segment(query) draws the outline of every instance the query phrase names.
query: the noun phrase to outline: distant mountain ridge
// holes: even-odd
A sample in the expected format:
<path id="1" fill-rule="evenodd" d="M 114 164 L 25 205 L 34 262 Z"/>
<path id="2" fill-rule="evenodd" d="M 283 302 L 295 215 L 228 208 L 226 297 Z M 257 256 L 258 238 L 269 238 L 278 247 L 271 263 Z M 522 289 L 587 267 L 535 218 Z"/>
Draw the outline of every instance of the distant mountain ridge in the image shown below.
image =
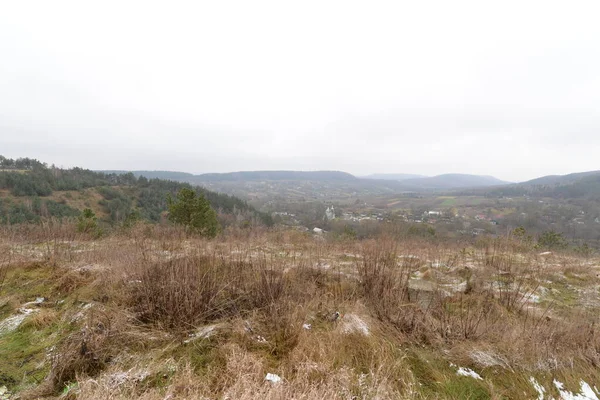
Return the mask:
<path id="1" fill-rule="evenodd" d="M 510 183 L 491 176 L 486 176 L 463 174 L 443 174 L 437 176 L 422 178 L 418 178 L 403 180 L 402 183 L 406 185 L 424 189 L 452 189 L 469 188 L 495 186 L 506 185 Z"/>
<path id="2" fill-rule="evenodd" d="M 495 196 L 519 196 L 526 195 L 534 197 L 567 198 L 585 198 L 600 199 L 600 171 L 589 171 L 585 172 L 575 173 L 564 175 L 550 175 L 515 184 L 508 185 L 490 190 L 487 194 Z"/>
<path id="3" fill-rule="evenodd" d="M 416 174 L 392 173 L 377 173 L 361 177 L 361 178 L 366 179 L 388 180 L 401 181 L 407 180 L 408 179 L 425 178 L 428 176 Z"/>
<path id="4" fill-rule="evenodd" d="M 254 181 L 259 180 L 282 181 L 292 180 L 333 181 L 355 181 L 359 179 L 351 174 L 345 172 L 335 171 L 282 171 L 244 171 L 225 173 L 207 173 L 194 176 L 194 181 Z"/>
<path id="5" fill-rule="evenodd" d="M 108 174 L 119 174 L 132 173 L 137 178 L 141 176 L 150 179 L 177 180 L 183 180 L 194 176 L 193 174 L 184 172 L 176 171 L 150 170 L 138 170 L 134 171 L 120 170 L 102 170 L 97 172 Z"/>
<path id="6" fill-rule="evenodd" d="M 509 183 L 491 176 L 484 176 L 464 174 L 444 174 L 431 177 L 413 174 L 374 174 L 364 177 L 357 177 L 349 173 L 340 171 L 291 171 L 281 170 L 243 171 L 224 173 L 207 173 L 195 175 L 189 173 L 173 171 L 140 171 L 101 171 L 105 173 L 121 173 L 132 172 L 136 177 L 143 176 L 150 179 L 155 178 L 172 180 L 198 184 L 249 182 L 268 181 L 276 182 L 291 181 L 303 181 L 357 184 L 371 187 L 378 186 L 385 187 L 389 190 L 407 191 L 432 190 L 445 190 L 487 187 L 505 185 Z"/>
<path id="7" fill-rule="evenodd" d="M 563 175 L 550 175 L 537 178 L 527 181 L 519 183 L 521 185 L 557 185 L 572 184 L 577 182 L 584 178 L 592 176 L 600 175 L 600 169 L 595 171 L 590 171 L 584 172 L 574 173 Z"/>
<path id="8" fill-rule="evenodd" d="M 355 181 L 359 179 L 353 175 L 345 172 L 337 171 L 298 171 L 276 170 L 252 171 L 244 171 L 221 173 L 214 173 L 194 174 L 176 171 L 165 171 L 159 170 L 155 171 L 145 170 L 128 171 L 126 170 L 103 170 L 97 172 L 122 174 L 132 172 L 136 177 L 143 176 L 149 179 L 155 178 L 182 181 L 207 182 L 226 181 L 255 181 L 259 180 L 278 181 L 286 180 L 325 181 L 329 180 L 342 181 Z"/>

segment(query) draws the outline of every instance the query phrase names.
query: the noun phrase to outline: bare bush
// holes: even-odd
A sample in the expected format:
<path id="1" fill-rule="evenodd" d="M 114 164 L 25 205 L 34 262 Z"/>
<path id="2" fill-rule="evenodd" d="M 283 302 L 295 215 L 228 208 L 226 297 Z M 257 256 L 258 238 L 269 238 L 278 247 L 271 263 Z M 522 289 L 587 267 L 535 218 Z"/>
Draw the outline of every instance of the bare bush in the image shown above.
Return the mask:
<path id="1" fill-rule="evenodd" d="M 429 315 L 432 299 L 427 299 L 425 307 L 419 301 L 419 291 L 410 292 L 409 282 L 411 274 L 420 264 L 410 257 L 406 260 L 399 261 L 396 244 L 392 242 L 383 242 L 365 248 L 361 261 L 357 263 L 357 266 L 362 294 L 370 307 L 378 318 L 383 321 L 391 324 L 402 332 L 426 341 L 431 340 L 428 336 Z"/>
<path id="2" fill-rule="evenodd" d="M 500 314 L 497 308 L 498 306 L 494 300 L 493 296 L 488 293 L 475 293 L 463 294 L 461 293 L 454 296 L 445 298 L 441 300 L 439 308 L 435 309 L 432 313 L 437 319 L 440 334 L 447 340 L 474 340 L 478 339 L 487 333 L 496 326 L 500 318 Z"/>
<path id="3" fill-rule="evenodd" d="M 137 271 L 128 278 L 132 293 L 131 304 L 138 313 L 142 321 L 157 323 L 169 329 L 189 329 L 199 323 L 226 317 L 231 317 L 250 310 L 270 305 L 282 296 L 285 286 L 283 273 L 277 269 L 271 268 L 262 260 L 247 262 L 223 260 L 213 256 L 194 256 L 179 258 L 163 263 L 156 263 L 138 266 Z"/>
<path id="4" fill-rule="evenodd" d="M 51 371 L 48 379 L 54 391 L 61 391 L 67 383 L 75 381 L 79 375 L 94 376 L 103 370 L 124 344 L 120 340 L 123 327 L 115 326 L 115 315 L 107 313 L 91 313 L 88 317 L 85 325 L 78 331 L 66 337 L 58 347 L 52 358 Z"/>

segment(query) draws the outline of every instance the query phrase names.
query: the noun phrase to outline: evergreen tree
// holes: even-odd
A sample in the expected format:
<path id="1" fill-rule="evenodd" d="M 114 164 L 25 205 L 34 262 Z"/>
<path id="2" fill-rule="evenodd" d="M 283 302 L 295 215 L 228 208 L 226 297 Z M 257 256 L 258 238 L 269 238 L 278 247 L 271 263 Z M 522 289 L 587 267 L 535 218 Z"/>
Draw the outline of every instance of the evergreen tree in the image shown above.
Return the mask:
<path id="1" fill-rule="evenodd" d="M 191 231 L 207 237 L 215 237 L 219 230 L 219 225 L 216 213 L 202 194 L 198 195 L 191 189 L 187 188 L 182 188 L 177 194 L 176 201 L 169 194 L 167 201 L 169 213 L 168 217 L 171 222 L 183 225 Z"/>
<path id="2" fill-rule="evenodd" d="M 565 239 L 561 234 L 554 231 L 546 231 L 539 237 L 538 242 L 538 247 L 542 248 L 551 249 L 565 249 L 568 245 Z"/>
<path id="3" fill-rule="evenodd" d="M 80 232 L 87 233 L 91 233 L 95 231 L 98 231 L 97 218 L 94 212 L 90 208 L 86 208 L 78 218 L 77 229 Z"/>

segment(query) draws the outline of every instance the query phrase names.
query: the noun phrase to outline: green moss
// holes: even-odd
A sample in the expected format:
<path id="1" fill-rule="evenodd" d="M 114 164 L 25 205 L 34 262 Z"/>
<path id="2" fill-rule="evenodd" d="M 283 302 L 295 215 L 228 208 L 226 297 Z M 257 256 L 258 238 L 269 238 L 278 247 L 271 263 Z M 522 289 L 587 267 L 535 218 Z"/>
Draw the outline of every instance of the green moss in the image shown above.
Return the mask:
<path id="1" fill-rule="evenodd" d="M 13 314 L 15 310 L 13 306 L 10 302 L 7 301 L 1 304 L 0 305 L 0 321 L 5 319 Z"/>
<path id="2" fill-rule="evenodd" d="M 35 300 L 36 297 L 49 297 L 52 293 L 52 268 L 41 264 L 35 263 L 30 265 L 9 270 L 2 288 L 2 297 L 14 296 L 18 302 L 23 303 Z"/>
<path id="3" fill-rule="evenodd" d="M 221 351 L 217 340 L 211 338 L 207 339 L 200 339 L 188 344 L 183 345 L 181 349 L 195 372 L 201 374 L 206 373 L 209 368 L 214 368 L 225 367 L 226 360 Z"/>
<path id="4" fill-rule="evenodd" d="M 408 352 L 407 362 L 414 377 L 418 384 L 418 389 L 423 398 L 452 399 L 490 399 L 491 395 L 488 389 L 488 385 L 485 381 L 476 379 L 469 377 L 458 376 L 455 369 L 451 367 L 448 361 L 437 353 L 427 350 L 420 350 L 414 349 Z"/>
<path id="5" fill-rule="evenodd" d="M 579 296 L 577 290 L 565 282 L 554 282 L 546 286 L 549 289 L 544 297 L 542 304 L 549 301 L 554 303 L 555 307 L 572 309 L 572 307 L 577 305 Z"/>
<path id="6" fill-rule="evenodd" d="M 37 314 L 32 314 L 26 318 L 17 329 L 0 335 L 0 386 L 6 385 L 12 392 L 14 388 L 20 389 L 38 384 L 47 376 L 50 368 L 50 362 L 47 356 L 47 351 L 58 343 L 60 339 L 76 328 L 65 322 L 61 319 L 65 306 L 56 305 L 54 309 L 57 317 L 47 325 L 42 328 L 33 323 L 27 323 L 30 319 L 35 318 Z M 55 294 L 55 268 L 41 263 L 33 263 L 28 265 L 11 268 L 8 272 L 1 293 L 3 299 L 12 299 L 3 304 L 0 308 L 0 318 L 3 319 L 16 314 L 12 304 L 23 304 L 34 300 L 38 297 L 53 298 Z M 47 302 L 42 305 L 47 308 L 51 302 Z"/>
<path id="7" fill-rule="evenodd" d="M 442 377 L 439 370 L 431 363 L 432 360 L 424 353 L 415 351 L 411 351 L 406 359 L 415 379 L 424 393 L 432 393 L 436 391 L 438 381 Z"/>
<path id="8" fill-rule="evenodd" d="M 437 392 L 450 399 L 464 399 L 481 400 L 490 399 L 491 396 L 486 387 L 485 383 L 479 380 L 468 377 L 458 377 L 450 379 L 449 380 L 438 385 Z"/>
<path id="9" fill-rule="evenodd" d="M 38 330 L 33 327 L 18 328 L 17 330 L 0 336 L 0 376 L 0 386 L 5 385 L 11 390 L 16 386 L 23 387 L 41 382 L 45 377 L 49 371 L 50 366 L 46 356 L 47 349 L 55 345 L 58 340 L 57 335 L 51 334 L 59 328 L 55 325 L 42 330 Z"/>
<path id="10" fill-rule="evenodd" d="M 486 375 L 489 381 L 493 382 L 494 393 L 499 397 L 509 399 L 516 398 L 533 399 L 537 398 L 538 394 L 530 381 L 530 377 L 534 377 L 538 383 L 542 384 L 544 387 L 548 387 L 546 380 L 542 377 L 537 377 L 532 375 L 528 372 L 518 371 L 520 372 L 513 372 L 504 368 L 498 367 L 488 368 Z"/>

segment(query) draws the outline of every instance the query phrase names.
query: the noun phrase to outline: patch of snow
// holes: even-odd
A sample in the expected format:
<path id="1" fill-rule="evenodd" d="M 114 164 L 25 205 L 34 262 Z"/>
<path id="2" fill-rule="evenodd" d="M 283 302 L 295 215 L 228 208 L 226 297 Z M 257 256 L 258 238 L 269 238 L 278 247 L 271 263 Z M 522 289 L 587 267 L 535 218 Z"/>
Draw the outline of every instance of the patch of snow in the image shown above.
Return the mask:
<path id="1" fill-rule="evenodd" d="M 354 314 L 348 314 L 343 317 L 342 322 L 342 332 L 347 334 L 354 333 L 358 333 L 367 336 L 370 334 L 369 328 L 366 322 L 359 317 L 358 315 Z"/>
<path id="2" fill-rule="evenodd" d="M 537 392 L 538 394 L 537 400 L 544 400 L 544 396 L 545 392 L 546 391 L 544 387 L 538 383 L 534 377 L 530 377 L 530 379 L 529 379 L 534 388 Z"/>
<path id="3" fill-rule="evenodd" d="M 26 303 L 22 305 L 23 308 L 27 308 L 27 307 L 35 305 L 39 305 L 43 303 L 46 299 L 43 297 L 37 297 L 36 300 L 29 302 Z"/>
<path id="4" fill-rule="evenodd" d="M 589 399 L 593 399 L 598 400 L 598 398 L 595 392 L 590 386 L 587 382 L 583 381 L 580 381 L 581 390 L 582 394 L 588 398 Z"/>
<path id="5" fill-rule="evenodd" d="M 553 382 L 560 394 L 560 398 L 563 400 L 600 400 L 597 395 L 591 387 L 585 381 L 581 380 L 580 383 L 580 393 L 575 394 L 564 389 L 564 384 L 554 378 Z"/>
<path id="6" fill-rule="evenodd" d="M 7 318 L 0 322 L 0 335 L 8 333 L 13 331 L 17 329 L 23 322 L 28 315 L 38 312 L 38 310 L 25 308 L 21 308 L 18 310 L 19 314 Z"/>
<path id="7" fill-rule="evenodd" d="M 472 370 L 468 368 L 459 367 L 457 371 L 457 375 L 471 377 L 475 379 L 482 380 L 482 378 L 479 374 Z"/>
<path id="8" fill-rule="evenodd" d="M 530 293 L 524 296 L 524 300 L 531 303 L 539 303 L 540 301 L 540 296 L 533 293 Z"/>
<path id="9" fill-rule="evenodd" d="M 270 382 L 274 384 L 277 384 L 281 382 L 282 381 L 281 377 L 276 374 L 271 373 L 267 373 L 265 380 Z"/>

